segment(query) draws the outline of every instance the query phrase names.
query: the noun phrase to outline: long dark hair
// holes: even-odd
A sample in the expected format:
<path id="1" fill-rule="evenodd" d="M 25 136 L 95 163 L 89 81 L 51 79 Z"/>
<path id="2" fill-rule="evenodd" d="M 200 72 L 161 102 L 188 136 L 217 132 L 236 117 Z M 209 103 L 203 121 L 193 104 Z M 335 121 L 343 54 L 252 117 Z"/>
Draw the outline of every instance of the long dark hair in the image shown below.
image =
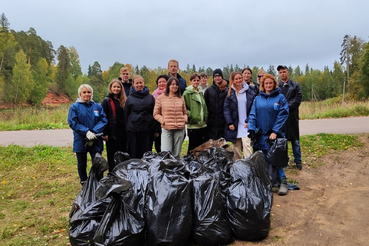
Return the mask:
<path id="1" fill-rule="evenodd" d="M 174 77 L 170 77 L 168 81 L 167 82 L 166 88 L 164 94 L 167 96 L 169 96 L 170 88 L 169 88 L 173 81 L 177 84 L 178 88 L 178 89 L 175 94 L 177 97 L 181 97 L 181 93 L 179 87 L 179 81 L 178 79 Z"/>

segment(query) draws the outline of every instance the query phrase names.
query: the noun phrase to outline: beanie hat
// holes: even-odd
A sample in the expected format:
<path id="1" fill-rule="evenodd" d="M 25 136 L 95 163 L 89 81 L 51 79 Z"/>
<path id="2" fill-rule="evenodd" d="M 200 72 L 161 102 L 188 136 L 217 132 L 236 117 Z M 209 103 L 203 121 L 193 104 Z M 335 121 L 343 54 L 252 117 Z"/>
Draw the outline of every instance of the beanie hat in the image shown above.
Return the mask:
<path id="1" fill-rule="evenodd" d="M 223 80 L 223 74 L 221 69 L 218 68 L 214 70 L 213 73 L 213 78 L 217 75 L 222 77 Z"/>

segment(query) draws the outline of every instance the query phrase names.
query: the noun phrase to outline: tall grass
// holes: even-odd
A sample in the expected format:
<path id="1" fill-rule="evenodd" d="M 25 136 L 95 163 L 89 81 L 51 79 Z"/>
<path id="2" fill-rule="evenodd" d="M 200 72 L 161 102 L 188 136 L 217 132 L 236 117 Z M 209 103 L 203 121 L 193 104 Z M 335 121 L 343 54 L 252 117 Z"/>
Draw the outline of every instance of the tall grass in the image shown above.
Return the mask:
<path id="1" fill-rule="evenodd" d="M 334 118 L 341 118 L 357 116 L 369 116 L 369 102 L 348 102 L 344 103 L 340 102 L 337 102 L 330 100 L 319 102 L 303 102 L 300 106 L 299 113 L 300 111 L 300 119 L 311 119 Z"/>
<path id="2" fill-rule="evenodd" d="M 0 130 L 23 130 L 46 129 L 59 129 L 68 128 L 67 117 L 70 104 L 67 104 L 57 107 L 50 108 L 46 107 L 32 107 L 22 108 L 6 109 L 0 110 Z"/>

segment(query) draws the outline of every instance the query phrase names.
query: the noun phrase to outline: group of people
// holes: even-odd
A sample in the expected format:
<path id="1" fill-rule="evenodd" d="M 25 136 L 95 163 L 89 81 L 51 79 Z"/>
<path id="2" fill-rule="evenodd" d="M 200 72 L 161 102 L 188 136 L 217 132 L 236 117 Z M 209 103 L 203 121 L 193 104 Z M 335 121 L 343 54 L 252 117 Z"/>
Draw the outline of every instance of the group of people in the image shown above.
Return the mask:
<path id="1" fill-rule="evenodd" d="M 267 73 L 262 69 L 257 73 L 258 82 L 252 82 L 252 70 L 248 67 L 239 72 L 232 72 L 228 81 L 224 77 L 221 69 L 214 69 L 212 86 L 208 86 L 206 73 L 195 73 L 190 76 L 190 85 L 178 74 L 179 66 L 178 61 L 171 59 L 168 63 L 168 74 L 159 76 L 156 80 L 157 88 L 151 95 L 142 76 L 136 74 L 131 80 L 128 68 L 124 67 L 120 70 L 120 77 L 111 81 L 108 94 L 100 104 L 92 100 L 94 90 L 87 84 L 81 85 L 78 90 L 79 99 L 70 107 L 68 122 L 74 133 L 74 140 L 73 151 L 76 152 L 79 177 L 82 185 L 87 178 L 87 152 L 91 155 L 92 160 L 97 153 L 103 152 L 103 141 L 105 141 L 110 172 L 115 167 L 114 154 L 118 151 L 128 152 L 131 158 L 141 158 L 145 152 L 152 150 L 153 142 L 157 152 L 170 151 L 175 157 L 179 158 L 184 139 L 187 133 L 189 139 L 188 152 L 210 139 L 224 138 L 233 143 L 234 155 L 234 161 L 251 155 L 253 151 L 261 150 L 265 156 L 269 148 L 269 142 L 279 137 L 286 137 L 291 142 L 296 168 L 301 170 L 301 151 L 299 141 L 299 114 L 298 109 L 302 99 L 301 87 L 295 82 L 289 79 L 289 72 L 287 66 L 277 66 L 280 82 L 273 76 Z M 268 170 L 275 184 L 280 186 L 279 195 L 287 195 L 287 181 L 283 168 L 277 168 L 269 165 Z M 85 141 L 89 141 L 93 144 L 86 147 Z"/>

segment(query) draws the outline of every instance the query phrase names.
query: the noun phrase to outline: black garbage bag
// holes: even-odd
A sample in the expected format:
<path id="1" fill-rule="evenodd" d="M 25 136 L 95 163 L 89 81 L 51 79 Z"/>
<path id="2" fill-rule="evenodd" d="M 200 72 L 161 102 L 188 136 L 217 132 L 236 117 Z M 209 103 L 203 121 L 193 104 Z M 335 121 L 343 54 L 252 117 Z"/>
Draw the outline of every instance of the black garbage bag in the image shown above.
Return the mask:
<path id="1" fill-rule="evenodd" d="M 275 138 L 277 139 L 271 141 L 269 150 L 268 150 L 266 158 L 269 164 L 276 167 L 281 168 L 287 167 L 288 165 L 289 158 L 288 153 L 287 139 L 285 138 Z"/>
<path id="2" fill-rule="evenodd" d="M 223 245 L 228 243 L 233 240 L 233 234 L 226 216 L 225 195 L 223 191 L 227 189 L 229 178 L 228 170 L 233 158 L 233 152 L 226 151 L 224 148 L 213 147 L 197 153 L 196 159 L 190 155 L 183 158 L 183 161 L 186 165 L 189 171 L 192 185 L 193 205 L 193 224 L 192 237 L 194 241 L 201 245 Z"/>
<path id="3" fill-rule="evenodd" d="M 125 152 L 119 151 L 117 151 L 114 155 L 114 161 L 116 165 L 127 160 L 131 159 L 129 154 Z"/>
<path id="4" fill-rule="evenodd" d="M 233 233 L 226 216 L 224 200 L 222 194 L 220 182 L 220 177 L 219 173 L 207 168 L 207 170 L 196 177 L 192 177 L 193 203 L 193 238 L 198 244 L 210 246 L 221 245 L 227 244 L 233 240 Z"/>
<path id="5" fill-rule="evenodd" d="M 257 151 L 248 158 L 246 159 L 237 160 L 230 169 L 231 183 L 228 190 L 227 199 L 227 213 L 230 224 L 236 238 L 243 240 L 258 240 L 263 239 L 268 236 L 270 225 L 270 216 L 272 205 L 273 195 L 271 182 L 269 178 L 264 156 L 261 151 Z"/>
<path id="6" fill-rule="evenodd" d="M 139 159 L 131 159 L 116 165 L 110 174 L 101 180 L 109 179 L 113 180 L 105 183 L 113 183 L 112 188 L 110 189 L 106 189 L 104 185 L 99 186 L 96 192 L 99 196 L 99 199 L 109 195 L 113 195 L 113 200 L 106 212 L 95 235 L 94 240 L 96 245 L 143 245 L 145 240 L 145 231 L 144 208 L 146 186 L 149 178 L 148 171 L 148 163 L 145 162 Z M 129 192 L 125 187 L 125 182 L 129 182 L 131 184 Z M 100 187 L 102 191 L 107 190 L 107 194 L 100 193 Z M 119 184 L 124 187 L 120 189 Z"/>
<path id="7" fill-rule="evenodd" d="M 190 191 L 190 183 L 185 166 L 180 160 L 165 159 L 160 161 L 159 169 L 152 175 L 147 187 L 145 202 L 145 215 L 147 227 L 146 246 L 163 245 L 185 245 L 191 235 L 192 217 L 192 203 Z"/>
<path id="8" fill-rule="evenodd" d="M 141 160 L 147 162 L 149 165 L 149 170 L 150 176 L 151 176 L 157 172 L 159 170 L 161 161 L 170 159 L 171 160 L 177 160 L 172 154 L 170 151 L 163 151 L 158 153 L 154 153 L 149 151 L 150 152 L 145 152 Z"/>
<path id="9" fill-rule="evenodd" d="M 89 174 L 89 176 L 73 203 L 71 211 L 69 215 L 70 221 L 69 238 L 71 245 L 93 245 L 93 239 L 95 232 L 104 213 L 111 200 L 111 197 L 103 200 L 98 200 L 95 195 L 95 191 L 98 185 L 99 181 L 103 176 L 104 171 L 108 170 L 108 163 L 100 154 L 96 154 L 91 168 Z"/>

